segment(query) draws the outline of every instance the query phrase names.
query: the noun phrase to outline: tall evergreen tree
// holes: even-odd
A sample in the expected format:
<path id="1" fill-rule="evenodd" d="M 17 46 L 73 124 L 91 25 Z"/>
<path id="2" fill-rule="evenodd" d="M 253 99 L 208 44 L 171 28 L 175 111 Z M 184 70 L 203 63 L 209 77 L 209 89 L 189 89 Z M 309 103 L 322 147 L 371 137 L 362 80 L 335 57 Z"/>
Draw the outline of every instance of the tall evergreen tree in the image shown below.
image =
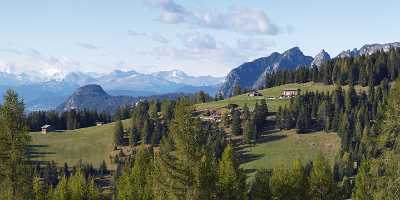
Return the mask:
<path id="1" fill-rule="evenodd" d="M 123 143 L 124 134 L 124 130 L 123 125 L 121 120 L 119 120 L 115 123 L 114 132 L 114 145 L 119 146 L 121 146 Z"/>
<path id="2" fill-rule="evenodd" d="M 254 121 L 253 117 L 250 116 L 250 117 L 246 119 L 243 130 L 243 138 L 245 142 L 245 143 L 249 144 L 255 141 L 257 135 Z"/>
<path id="3" fill-rule="evenodd" d="M 231 130 L 233 135 L 240 135 L 242 133 L 241 120 L 241 114 L 239 110 L 235 109 L 232 110 L 232 115 Z"/>
<path id="4" fill-rule="evenodd" d="M 0 189 L 0 199 L 25 199 L 29 197 L 31 190 L 31 179 L 29 171 L 30 166 L 26 164 L 28 158 L 27 154 L 28 146 L 30 139 L 27 130 L 24 112 L 24 105 L 23 101 L 19 99 L 17 93 L 9 89 L 4 96 L 3 101 L 3 105 L 0 106 Z"/>
<path id="5" fill-rule="evenodd" d="M 203 181 L 214 176 L 212 170 L 205 173 L 204 166 L 208 166 L 211 164 L 203 164 L 213 162 L 211 159 L 217 154 L 217 148 L 222 138 L 222 135 L 217 128 L 207 129 L 199 119 L 192 116 L 192 109 L 185 100 L 179 102 L 174 111 L 174 118 L 169 129 L 168 136 L 163 138 L 160 147 L 159 156 L 156 157 L 156 168 L 155 173 L 157 178 L 155 182 L 156 194 L 155 199 L 187 199 L 191 200 L 200 199 L 205 196 L 213 196 L 213 194 L 204 194 L 207 192 L 216 192 L 211 189 L 215 186 L 215 182 L 209 181 Z M 209 170 L 214 169 L 211 166 Z"/>
<path id="6" fill-rule="evenodd" d="M 272 194 L 270 188 L 270 177 L 271 175 L 269 171 L 265 170 L 258 170 L 255 175 L 254 180 L 251 185 L 249 193 L 249 200 L 271 200 L 272 198 Z"/>
<path id="7" fill-rule="evenodd" d="M 228 145 L 225 149 L 218 167 L 218 188 L 217 199 L 224 200 L 242 200 L 246 199 L 246 186 L 245 177 L 243 173 L 239 168 L 235 160 L 234 155 L 233 149 L 231 145 Z"/>
<path id="8" fill-rule="evenodd" d="M 333 200 L 337 199 L 337 187 L 335 181 L 334 183 L 333 175 L 331 171 L 329 163 L 328 163 L 322 155 L 319 155 L 313 164 L 313 166 L 310 177 L 310 199 L 315 200 Z"/>

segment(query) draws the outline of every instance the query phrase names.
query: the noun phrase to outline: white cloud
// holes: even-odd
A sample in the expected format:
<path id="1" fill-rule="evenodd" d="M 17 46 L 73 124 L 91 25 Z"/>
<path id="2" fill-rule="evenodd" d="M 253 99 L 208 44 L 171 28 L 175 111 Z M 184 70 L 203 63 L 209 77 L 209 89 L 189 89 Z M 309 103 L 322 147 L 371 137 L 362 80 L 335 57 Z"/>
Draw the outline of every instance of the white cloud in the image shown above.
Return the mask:
<path id="1" fill-rule="evenodd" d="M 191 14 L 184 9 L 184 7 L 174 2 L 174 0 L 144 0 L 146 1 L 144 2 L 153 7 L 158 8 L 161 10 L 160 16 L 159 16 L 158 20 L 164 23 L 173 24 L 184 22 L 186 17 Z"/>
<path id="2" fill-rule="evenodd" d="M 272 22 L 267 15 L 263 10 L 242 7 L 230 8 L 224 12 L 216 11 L 207 11 L 205 12 L 196 10 L 192 11 L 189 10 L 183 6 L 178 4 L 172 0 L 145 0 L 146 4 L 161 10 L 160 12 L 159 21 L 164 23 L 171 24 L 185 23 L 201 27 L 213 29 L 217 29 L 230 31 L 244 33 L 253 33 L 260 34 L 275 35 L 279 33 L 279 27 Z"/>
<path id="3" fill-rule="evenodd" d="M 208 34 L 204 34 L 197 32 L 195 33 L 187 33 L 182 35 L 178 35 L 178 37 L 182 42 L 185 47 L 189 49 L 196 50 L 207 50 L 216 49 L 217 47 L 217 43 L 214 37 Z"/>
<path id="4" fill-rule="evenodd" d="M 8 60 L 7 57 L 3 58 L 0 65 L 0 71 L 18 74 L 34 72 L 36 74 L 41 74 L 46 77 L 50 77 L 56 78 L 70 72 L 80 70 L 81 66 L 80 62 L 68 57 L 63 56 L 57 57 L 49 55 L 44 54 L 38 50 L 31 48 L 26 49 L 15 49 L 17 57 L 13 60 Z"/>
<path id="5" fill-rule="evenodd" d="M 261 10 L 249 8 L 233 8 L 224 13 L 218 12 L 210 12 L 203 14 L 198 14 L 197 19 L 200 26 L 217 29 L 221 29 L 233 31 L 237 32 L 265 34 L 274 35 L 278 33 L 278 27 L 272 23 L 265 12 Z"/>

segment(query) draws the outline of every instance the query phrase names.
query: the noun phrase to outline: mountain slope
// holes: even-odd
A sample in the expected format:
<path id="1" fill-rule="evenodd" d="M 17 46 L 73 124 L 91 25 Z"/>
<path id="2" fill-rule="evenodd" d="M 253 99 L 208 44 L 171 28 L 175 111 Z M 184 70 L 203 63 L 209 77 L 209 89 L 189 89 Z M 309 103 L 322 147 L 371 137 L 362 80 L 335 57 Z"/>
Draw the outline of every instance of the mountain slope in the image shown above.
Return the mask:
<path id="1" fill-rule="evenodd" d="M 232 70 L 227 76 L 224 83 L 221 88 L 220 92 L 225 96 L 231 96 L 234 88 L 236 84 L 239 84 L 241 88 L 246 89 L 257 88 L 262 86 L 264 78 L 265 78 L 264 74 L 283 69 L 295 69 L 301 66 L 309 66 L 313 60 L 313 58 L 309 56 L 305 56 L 302 52 L 298 47 L 295 47 L 286 51 L 282 54 L 276 52 L 267 57 L 260 58 L 250 62 L 245 63 L 238 67 Z"/>
<path id="2" fill-rule="evenodd" d="M 101 86 L 92 84 L 94 85 L 89 85 L 81 87 L 75 92 L 63 103 L 57 107 L 57 111 L 61 112 L 75 109 L 77 110 L 81 110 L 85 109 L 94 110 L 101 112 L 113 113 L 118 107 L 131 104 L 135 102 L 134 98 L 126 96 L 111 96 L 104 91 Z"/>

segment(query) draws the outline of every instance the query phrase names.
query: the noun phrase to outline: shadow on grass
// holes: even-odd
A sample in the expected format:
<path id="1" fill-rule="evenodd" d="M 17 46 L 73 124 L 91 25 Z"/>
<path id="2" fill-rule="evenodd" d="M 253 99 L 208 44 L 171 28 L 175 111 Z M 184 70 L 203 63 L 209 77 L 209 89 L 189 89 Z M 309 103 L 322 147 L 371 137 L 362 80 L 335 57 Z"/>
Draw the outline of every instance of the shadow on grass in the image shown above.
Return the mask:
<path id="1" fill-rule="evenodd" d="M 28 145 L 28 149 L 27 153 L 30 160 L 29 162 L 33 164 L 41 164 L 48 163 L 48 161 L 41 160 L 41 158 L 45 158 L 47 156 L 56 154 L 55 152 L 47 151 L 48 145 Z"/>
<path id="2" fill-rule="evenodd" d="M 263 135 L 258 138 L 255 144 L 243 144 L 236 146 L 235 150 L 239 155 L 240 161 L 239 159 L 239 164 L 243 164 L 251 162 L 262 158 L 266 155 L 262 153 L 251 153 L 251 148 L 257 145 L 257 144 L 261 144 L 275 141 L 283 139 L 287 137 L 286 135 L 273 135 L 273 133 L 280 132 L 277 130 L 272 130 L 268 131 L 265 131 Z M 248 174 L 255 173 L 256 169 L 251 168 L 249 169 L 245 169 L 245 173 Z"/>

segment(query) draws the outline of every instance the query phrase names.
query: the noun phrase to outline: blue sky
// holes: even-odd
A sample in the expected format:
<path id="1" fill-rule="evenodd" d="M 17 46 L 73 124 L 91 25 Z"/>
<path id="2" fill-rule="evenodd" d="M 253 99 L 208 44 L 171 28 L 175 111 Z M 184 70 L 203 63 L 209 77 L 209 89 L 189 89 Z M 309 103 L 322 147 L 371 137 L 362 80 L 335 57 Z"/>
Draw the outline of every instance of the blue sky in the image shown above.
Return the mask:
<path id="1" fill-rule="evenodd" d="M 246 61 L 262 56 L 266 56 L 275 51 L 281 52 L 298 45 L 306 55 L 314 56 L 323 48 L 334 57 L 343 50 L 360 47 L 369 43 L 381 43 L 399 41 L 400 31 L 400 11 L 400 2 L 393 0 L 370 1 L 355 0 L 351 1 L 339 0 L 333 1 L 311 0 L 300 1 L 294 0 L 165 0 L 66 0 L 62 1 L 46 0 L 37 0 L 33 1 L 17 0 L 10 1 L 0 0 L 0 69 L 17 73 L 33 71 L 37 71 L 47 74 L 75 71 L 106 72 L 117 69 L 130 69 L 147 73 L 160 70 L 179 69 L 194 75 L 225 75 L 233 68 Z"/>

